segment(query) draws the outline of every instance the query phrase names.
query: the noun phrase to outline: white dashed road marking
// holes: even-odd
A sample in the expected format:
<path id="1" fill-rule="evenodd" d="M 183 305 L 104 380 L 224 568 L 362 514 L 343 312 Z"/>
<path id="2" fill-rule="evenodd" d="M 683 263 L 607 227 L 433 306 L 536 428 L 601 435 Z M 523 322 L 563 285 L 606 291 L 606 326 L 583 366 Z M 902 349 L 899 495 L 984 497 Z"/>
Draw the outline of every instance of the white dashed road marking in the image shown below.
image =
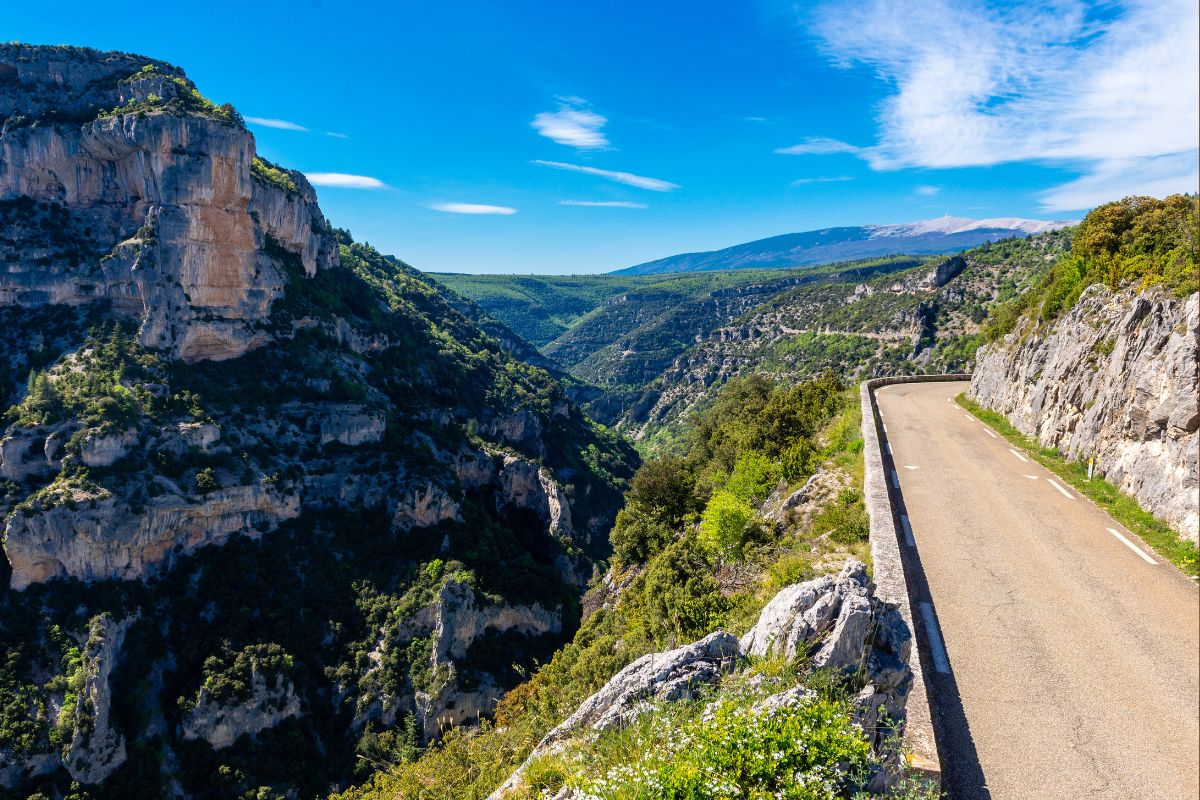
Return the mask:
<path id="1" fill-rule="evenodd" d="M 909 518 L 905 515 L 901 515 L 900 519 L 901 521 L 906 543 L 910 547 L 915 547 L 915 541 L 913 535 Z"/>
<path id="2" fill-rule="evenodd" d="M 1009 448 L 1009 452 L 1021 461 L 1028 464 L 1028 459 L 1022 454 L 1014 449 Z"/>
<path id="3" fill-rule="evenodd" d="M 909 465 L 905 464 L 907 465 L 902 465 L 905 469 L 914 470 L 918 469 L 919 467 L 915 465 Z"/>
<path id="4" fill-rule="evenodd" d="M 1155 560 L 1122 534 L 1113 528 L 1106 528 L 1110 533 L 1127 546 L 1148 563 L 1152 564 L 1156 564 Z"/>
<path id="5" fill-rule="evenodd" d="M 1056 490 L 1069 499 L 1074 500 L 1075 498 L 1071 494 L 1055 481 L 1052 479 L 1048 479 L 1048 481 Z"/>
<path id="6" fill-rule="evenodd" d="M 1033 475 L 1024 475 L 1024 478 L 1025 477 L 1032 480 L 1037 480 L 1039 476 Z"/>
<path id="7" fill-rule="evenodd" d="M 984 432 L 992 438 L 998 438 L 998 436 L 989 429 L 985 427 L 984 428 Z"/>
<path id="8" fill-rule="evenodd" d="M 948 659 L 934 615 L 932 605 L 925 600 L 919 603 L 936 671 L 940 673 L 949 674 L 950 670 Z"/>

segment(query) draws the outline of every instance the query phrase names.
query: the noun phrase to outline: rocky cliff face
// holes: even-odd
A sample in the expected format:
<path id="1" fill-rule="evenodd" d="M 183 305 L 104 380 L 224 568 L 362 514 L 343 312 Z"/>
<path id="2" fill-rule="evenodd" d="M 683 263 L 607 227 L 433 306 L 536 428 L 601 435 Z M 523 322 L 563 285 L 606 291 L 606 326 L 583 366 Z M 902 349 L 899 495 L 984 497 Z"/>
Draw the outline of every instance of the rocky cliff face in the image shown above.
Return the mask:
<path id="1" fill-rule="evenodd" d="M 274 182 L 254 167 L 254 139 L 233 113 L 206 103 L 179 69 L 134 56 L 92 53 L 79 57 L 61 49 L 4 44 L 0 50 L 0 216 L 9 232 L 0 248 L 0 303 L 22 305 L 106 303 L 140 321 L 139 340 L 188 360 L 232 358 L 264 343 L 268 337 L 260 328 L 283 289 L 283 276 L 267 250 L 268 242 L 300 256 L 307 273 L 337 265 L 337 246 L 309 184 L 297 171 L 278 172 Z"/>
<path id="2" fill-rule="evenodd" d="M 1020 329 L 979 351 L 969 394 L 976 401 L 1007 416 L 1016 428 L 1045 446 L 1057 448 L 1073 459 L 1095 458 L 1097 470 L 1155 515 L 1195 542 L 1198 534 L 1198 450 L 1200 446 L 1200 410 L 1198 406 L 1197 343 L 1200 332 L 1200 294 L 1180 299 L 1160 290 L 1139 291 L 1132 288 L 1114 293 L 1098 283 L 1086 290 L 1074 308 L 1047 330 Z"/>
<path id="3" fill-rule="evenodd" d="M 385 740 L 398 748 L 409 730 L 418 742 L 485 714 L 533 663 L 545 660 L 578 623 L 575 600 L 607 547 L 607 534 L 637 455 L 582 414 L 552 373 L 514 358 L 516 336 L 491 322 L 485 329 L 417 271 L 329 227 L 302 175 L 255 161 L 253 139 L 234 110 L 204 101 L 179 69 L 141 56 L 0 44 L 0 323 L 13 333 L 0 340 L 0 525 L 4 530 L 0 582 L 0 778 L 16 795 L 64 796 L 76 780 L 94 797 L 167 796 L 319 796 L 352 777 L 363 753 Z M 288 665 L 285 678 L 246 667 L 263 656 Z"/>
<path id="4" fill-rule="evenodd" d="M 277 725 L 282 721 L 300 714 L 300 699 L 295 693 L 293 683 L 278 675 L 269 686 L 265 676 L 254 671 L 248 699 L 235 704 L 215 702 L 202 687 L 197 705 L 185 717 L 183 723 L 183 737 L 189 740 L 204 739 L 216 750 L 230 747 L 243 735 L 252 736 Z"/>

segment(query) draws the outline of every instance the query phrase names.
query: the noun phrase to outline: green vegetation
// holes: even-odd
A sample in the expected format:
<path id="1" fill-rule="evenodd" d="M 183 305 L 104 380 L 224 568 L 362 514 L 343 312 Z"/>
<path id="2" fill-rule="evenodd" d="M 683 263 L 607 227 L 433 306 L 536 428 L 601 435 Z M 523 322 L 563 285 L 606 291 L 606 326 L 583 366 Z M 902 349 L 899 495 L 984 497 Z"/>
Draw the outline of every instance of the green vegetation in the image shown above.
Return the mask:
<path id="1" fill-rule="evenodd" d="M 631 481 L 624 508 L 612 533 L 615 559 L 610 582 L 626 587 L 615 593 L 599 585 L 592 590 L 597 609 L 586 617 L 575 637 L 528 680 L 505 695 L 491 721 L 476 729 L 455 729 L 417 759 L 378 773 L 369 783 L 342 796 L 346 800 L 392 797 L 450 798 L 483 797 L 507 777 L 545 733 L 625 665 L 643 654 L 690 642 L 722 627 L 738 633 L 748 628 L 764 604 L 782 587 L 812 576 L 814 560 L 830 553 L 866 556 L 865 531 L 851 509 L 860 511 L 861 453 L 857 395 L 828 376 L 794 387 L 781 386 L 756 376 L 731 383 L 712 406 L 691 420 L 681 454 L 647 461 Z M 755 785 L 766 778 L 741 772 L 734 748 L 751 736 L 765 744 L 796 733 L 802 721 L 816 732 L 787 748 L 779 763 L 816 766 L 825 757 L 863 751 L 844 726 L 842 696 L 760 726 L 748 714 L 746 697 L 729 703 L 715 720 L 696 719 L 699 707 L 685 705 L 654 717 L 665 731 L 688 731 L 705 741 L 705 750 L 729 777 Z M 822 464 L 853 484 L 836 502 L 847 519 L 826 519 L 820 533 L 744 518 L 726 526 L 720 542 L 707 539 L 702 520 L 730 497 L 754 511 L 769 493 L 787 491 Z M 640 761 L 625 746 L 641 727 L 600 739 L 594 746 L 607 753 L 590 773 L 572 760 L 569 768 L 544 768 L 541 789 L 561 784 L 569 775 L 585 784 L 627 764 L 630 775 L 663 766 Z M 690 766 L 668 778 L 686 787 L 690 768 L 701 762 L 680 760 Z M 788 456 L 802 465 L 780 484 Z M 812 761 L 804 761 L 801 744 L 811 752 Z"/>
<path id="2" fill-rule="evenodd" d="M 272 643 L 262 643 L 247 645 L 235 653 L 226 641 L 220 652 L 205 659 L 202 672 L 202 686 L 211 702 L 228 705 L 246 701 L 251 695 L 255 675 L 261 676 L 268 688 L 273 687 L 278 679 L 290 679 L 295 667 L 295 659 L 279 645 Z"/>
<path id="3" fill-rule="evenodd" d="M 140 101 L 130 97 L 126 104 L 97 112 L 97 118 L 101 119 L 129 114 L 142 114 L 154 112 L 182 115 L 195 114 L 242 127 L 244 123 L 242 117 L 231 104 L 218 105 L 202 95 L 191 81 L 182 77 L 163 75 L 162 80 L 171 87 L 171 97 L 165 98 L 152 93 L 148 94 L 145 99 Z M 159 74 L 154 65 L 147 65 L 138 72 L 131 75 L 128 81 L 134 81 Z"/>
<path id="4" fill-rule="evenodd" d="M 1097 474 L 1090 480 L 1087 476 L 1087 464 L 1068 460 L 1056 449 L 1042 447 L 1022 434 L 1002 415 L 981 406 L 960 393 L 957 402 L 1030 455 L 1040 464 L 1063 479 L 1149 545 L 1160 555 L 1191 577 L 1200 576 L 1200 553 L 1194 543 L 1184 539 L 1170 527 L 1141 508 L 1137 501 Z"/>
<path id="5" fill-rule="evenodd" d="M 1056 263 L 1029 291 L 993 309 L 983 328 L 984 335 L 990 342 L 1016 329 L 1022 317 L 1029 316 L 1034 324 L 1041 325 L 1055 320 L 1073 306 L 1087 287 L 1100 283 L 1112 289 L 1134 284 L 1144 287 L 1159 285 L 1182 297 L 1199 289 L 1197 241 L 1197 197 L 1176 194 L 1161 200 L 1150 197 L 1132 197 L 1102 205 L 1091 211 L 1074 231 L 1069 255 Z"/>
<path id="6" fill-rule="evenodd" d="M 763 697 L 795 686 L 795 680 L 775 679 L 754 671 L 758 685 L 747 686 L 747 674 L 728 679 L 722 693 L 706 700 L 662 705 L 627 728 L 605 732 L 594 740 L 540 760 L 529 767 L 530 783 L 551 795 L 562 785 L 572 786 L 585 798 L 612 800 L 642 800 L 646 798 L 692 798 L 702 800 L 732 798 L 791 798 L 795 800 L 824 800 L 849 796 L 868 781 L 872 760 L 870 749 L 850 719 L 850 704 L 845 699 L 819 696 L 798 705 L 766 711 L 754 704 Z"/>
<path id="7" fill-rule="evenodd" d="M 251 171 L 254 176 L 286 192 L 294 194 L 298 192 L 298 188 L 289 171 L 282 168 L 256 155 L 251 162 Z"/>
<path id="8" fill-rule="evenodd" d="M 165 372 L 163 361 L 158 355 L 138 345 L 130 332 L 116 322 L 103 328 L 93 328 L 78 351 L 67 361 L 50 370 L 30 371 L 24 398 L 5 412 L 9 421 L 21 426 L 45 425 L 70 420 L 78 420 L 104 433 L 127 426 L 143 415 L 154 417 L 165 410 L 171 403 L 145 390 L 144 385 L 161 379 Z"/>

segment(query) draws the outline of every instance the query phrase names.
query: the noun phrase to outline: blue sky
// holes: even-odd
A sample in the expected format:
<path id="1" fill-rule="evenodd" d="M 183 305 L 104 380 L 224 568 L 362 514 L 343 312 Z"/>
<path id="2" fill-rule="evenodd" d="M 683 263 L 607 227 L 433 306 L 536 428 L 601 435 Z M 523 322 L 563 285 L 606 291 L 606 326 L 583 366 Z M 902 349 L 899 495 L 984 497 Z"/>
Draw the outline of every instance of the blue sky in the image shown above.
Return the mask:
<path id="1" fill-rule="evenodd" d="M 215 101 L 234 103 L 250 122 L 261 155 L 311 175 L 328 218 L 379 248 L 430 271 L 579 273 L 605 271 L 681 252 L 712 249 L 776 234 L 839 225 L 904 222 L 933 216 L 1079 218 L 1091 205 L 1128 194 L 1197 190 L 1199 30 L 1195 0 L 1118 3 L 977 4 L 944 0 L 825 2 L 559 2 L 347 3 L 297 0 L 290 2 L 159 4 L 59 2 L 51 14 L 32 3 L 6 3 L 0 39 L 126 50 L 175 62 Z"/>

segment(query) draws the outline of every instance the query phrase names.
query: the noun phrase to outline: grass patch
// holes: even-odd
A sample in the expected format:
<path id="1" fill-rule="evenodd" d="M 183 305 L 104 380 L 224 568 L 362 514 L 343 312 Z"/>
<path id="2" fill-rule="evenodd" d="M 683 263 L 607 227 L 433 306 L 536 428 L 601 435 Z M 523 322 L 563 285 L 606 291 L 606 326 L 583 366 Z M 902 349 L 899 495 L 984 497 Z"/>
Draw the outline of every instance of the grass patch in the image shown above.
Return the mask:
<path id="1" fill-rule="evenodd" d="M 1196 545 L 1182 538 L 1177 532 L 1142 508 L 1134 498 L 1122 492 L 1114 485 L 1099 477 L 1088 479 L 1086 463 L 1068 461 L 1057 449 L 1042 447 L 1017 430 L 1003 415 L 983 407 L 966 397 L 964 392 L 955 398 L 958 403 L 1035 459 L 1040 464 L 1061 478 L 1153 548 L 1160 556 L 1169 561 L 1191 578 L 1200 577 L 1200 556 Z"/>

